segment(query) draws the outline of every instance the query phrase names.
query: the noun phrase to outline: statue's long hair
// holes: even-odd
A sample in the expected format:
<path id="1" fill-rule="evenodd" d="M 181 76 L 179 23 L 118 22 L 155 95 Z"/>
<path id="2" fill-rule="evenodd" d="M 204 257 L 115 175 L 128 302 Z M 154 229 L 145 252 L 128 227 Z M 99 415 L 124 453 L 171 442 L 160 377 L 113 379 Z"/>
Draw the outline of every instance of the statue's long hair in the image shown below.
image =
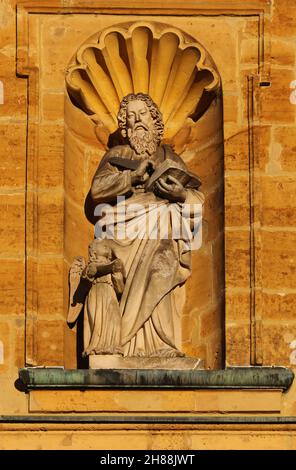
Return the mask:
<path id="1" fill-rule="evenodd" d="M 157 140 L 157 145 L 161 142 L 164 130 L 164 125 L 162 115 L 157 105 L 153 101 L 149 95 L 141 93 L 135 94 L 129 94 L 122 99 L 118 115 L 117 115 L 119 127 L 123 136 L 126 137 L 126 132 L 127 118 L 126 114 L 127 106 L 131 101 L 138 100 L 145 102 L 149 110 L 154 123 L 155 136 Z"/>

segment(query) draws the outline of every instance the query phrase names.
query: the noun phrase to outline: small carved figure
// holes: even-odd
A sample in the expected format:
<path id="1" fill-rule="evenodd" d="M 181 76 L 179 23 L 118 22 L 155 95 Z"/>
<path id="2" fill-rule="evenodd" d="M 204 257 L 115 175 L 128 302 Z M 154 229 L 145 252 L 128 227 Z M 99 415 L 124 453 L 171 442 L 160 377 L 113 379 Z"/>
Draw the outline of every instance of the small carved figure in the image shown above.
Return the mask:
<path id="1" fill-rule="evenodd" d="M 84 356 L 106 354 L 122 354 L 121 343 L 121 316 L 119 306 L 119 299 L 123 291 L 124 285 L 124 270 L 122 262 L 114 256 L 113 252 L 107 241 L 94 240 L 89 246 L 89 261 L 87 266 L 83 257 L 77 257 L 72 264 L 70 271 L 70 304 L 68 316 L 68 323 L 74 323 L 78 317 L 84 303 Z"/>

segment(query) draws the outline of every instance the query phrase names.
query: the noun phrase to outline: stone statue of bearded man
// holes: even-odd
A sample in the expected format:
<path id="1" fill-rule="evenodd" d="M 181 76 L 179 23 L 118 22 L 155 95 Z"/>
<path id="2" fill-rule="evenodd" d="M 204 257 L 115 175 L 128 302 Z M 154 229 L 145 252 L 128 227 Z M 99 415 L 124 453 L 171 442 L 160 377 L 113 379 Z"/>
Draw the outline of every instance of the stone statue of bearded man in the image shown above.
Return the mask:
<path id="1" fill-rule="evenodd" d="M 184 356 L 181 350 L 181 336 L 180 315 L 175 300 L 176 290 L 186 281 L 191 271 L 191 253 L 190 248 L 183 234 L 175 235 L 172 226 L 173 217 L 165 217 L 171 210 L 180 213 L 181 207 L 185 205 L 202 205 L 203 197 L 193 179 L 185 180 L 177 176 L 186 174 L 187 170 L 184 162 L 169 146 L 161 144 L 164 127 L 161 114 L 157 106 L 147 94 L 128 94 L 122 101 L 118 115 L 119 128 L 124 139 L 124 144 L 113 147 L 106 153 L 99 166 L 92 181 L 91 195 L 97 207 L 104 205 L 103 230 L 96 237 L 101 239 L 109 232 L 108 242 L 116 257 L 123 263 L 125 274 L 125 284 L 119 303 L 121 318 L 121 346 L 124 356 L 167 357 Z M 161 226 L 165 219 L 169 226 L 165 236 L 154 236 L 150 236 L 151 232 L 143 232 L 143 228 L 147 226 L 147 220 L 159 221 Z M 169 174 L 170 168 L 180 168 L 181 173 L 171 172 L 170 176 L 156 178 L 153 185 L 149 186 L 149 181 L 164 167 Z M 186 219 L 187 227 L 191 227 L 195 214 L 187 211 Z M 123 232 L 129 236 L 122 236 Z"/>

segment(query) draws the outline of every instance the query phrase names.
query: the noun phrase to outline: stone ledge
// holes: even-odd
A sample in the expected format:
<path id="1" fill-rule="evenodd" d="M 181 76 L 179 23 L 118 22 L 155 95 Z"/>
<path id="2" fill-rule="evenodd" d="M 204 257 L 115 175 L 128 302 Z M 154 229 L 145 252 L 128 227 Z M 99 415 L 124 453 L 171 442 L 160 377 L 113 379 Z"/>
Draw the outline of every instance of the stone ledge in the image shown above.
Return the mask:
<path id="1" fill-rule="evenodd" d="M 41 368 L 28 367 L 19 370 L 19 378 L 27 390 L 42 389 L 76 389 L 80 390 L 89 389 L 116 388 L 123 389 L 127 388 L 140 389 L 228 389 L 268 389 L 287 390 L 292 383 L 294 376 L 292 371 L 284 367 L 235 367 L 222 370 L 151 370 L 103 369 L 99 370 L 83 369 Z"/>
<path id="2" fill-rule="evenodd" d="M 266 450 L 295 450 L 296 438 L 296 428 L 292 425 L 284 429 L 271 425 L 263 425 L 257 424 L 250 427 L 244 424 L 236 425 L 215 424 L 209 425 L 191 425 L 186 427 L 158 424 L 149 426 L 140 424 L 129 426 L 125 423 L 119 425 L 85 425 L 81 427 L 74 423 L 70 425 L 64 425 L 59 423 L 53 426 L 49 424 L 13 425 L 0 425 L 1 450 L 13 450 L 13 456 L 9 456 L 10 461 L 15 460 L 16 450 L 72 450 L 82 450 L 93 451 L 95 468 L 99 468 L 98 451 L 111 451 L 120 450 L 123 456 L 122 451 L 131 450 L 133 456 L 136 450 L 154 451 L 165 450 L 183 452 L 181 451 L 196 450 L 199 456 L 204 450 L 231 450 L 265 450 L 264 455 L 259 454 L 260 460 L 266 462 Z M 195 468 L 203 468 L 208 462 L 208 453 L 203 460 L 198 460 Z M 28 454 L 21 456 L 23 464 L 24 459 L 32 456 Z M 249 456 L 254 460 L 259 461 L 256 454 Z M 57 455 L 60 462 L 62 454 Z M 55 454 L 54 464 L 57 460 Z M 2 457 L 5 452 L 0 452 Z M 66 463 L 70 467 L 70 461 Z M 176 468 L 182 468 L 179 464 Z M 47 453 L 44 460 L 46 463 Z M 168 464 L 164 467 L 170 468 Z M 272 457 L 276 454 L 272 453 Z"/>
<path id="3" fill-rule="evenodd" d="M 32 415 L 0 415 L 0 429 L 6 425 L 36 425 L 40 424 L 44 425 L 49 424 L 82 425 L 107 425 L 111 424 L 124 425 L 125 430 L 127 425 L 140 424 L 151 425 L 152 429 L 157 425 L 177 424 L 180 425 L 224 425 L 245 425 L 264 426 L 264 429 L 274 427 L 291 426 L 296 429 L 296 416 L 224 416 L 184 415 L 180 416 L 172 415 L 104 415 L 69 415 L 65 414 L 47 415 L 43 414 L 39 415 L 34 414 Z"/>
<path id="4" fill-rule="evenodd" d="M 114 415 L 45 415 L 35 415 L 0 415 L 0 429 L 6 425 L 36 425 L 40 424 L 44 425 L 49 424 L 82 425 L 104 425 L 113 424 L 124 425 L 125 429 L 127 424 L 150 424 L 153 429 L 155 425 L 163 424 L 196 425 L 254 425 L 263 426 L 266 428 L 273 426 L 280 427 L 288 425 L 296 429 L 296 416 L 232 416 L 220 416 L 214 415 L 210 416 L 198 415 L 184 415 L 180 416 L 176 415 Z"/>

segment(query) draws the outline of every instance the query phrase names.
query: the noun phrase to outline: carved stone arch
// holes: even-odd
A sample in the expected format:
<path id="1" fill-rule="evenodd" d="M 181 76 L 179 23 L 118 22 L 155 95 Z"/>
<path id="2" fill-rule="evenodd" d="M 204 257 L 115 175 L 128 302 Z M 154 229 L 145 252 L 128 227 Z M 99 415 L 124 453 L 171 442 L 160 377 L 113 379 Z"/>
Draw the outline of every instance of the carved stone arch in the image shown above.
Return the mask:
<path id="1" fill-rule="evenodd" d="M 201 116 L 215 95 L 220 83 L 219 77 L 212 61 L 202 46 L 190 36 L 173 27 L 160 23 L 137 22 L 117 25 L 92 36 L 78 50 L 73 62 L 68 69 L 66 77 L 67 89 L 74 104 L 88 114 L 93 122 L 102 124 L 109 134 L 117 130 L 117 115 L 119 104 L 123 97 L 130 93 L 148 93 L 163 113 L 166 139 L 172 139 L 182 127 L 189 115 L 195 121 Z M 106 144 L 103 133 L 101 143 Z"/>
<path id="2" fill-rule="evenodd" d="M 162 112 L 165 125 L 164 141 L 172 145 L 191 169 L 202 178 L 202 190 L 206 197 L 203 227 L 203 244 L 200 250 L 193 252 L 193 272 L 186 285 L 178 289 L 176 300 L 182 313 L 179 343 L 186 354 L 204 358 L 207 367 L 221 367 L 223 360 L 224 272 L 223 132 L 221 80 L 217 69 L 211 57 L 200 43 L 185 32 L 164 23 L 143 21 L 117 24 L 93 35 L 79 47 L 68 67 L 66 75 L 65 134 L 65 240 L 64 251 L 66 264 L 65 275 L 73 257 L 80 253 L 86 256 L 87 245 L 93 236 L 93 226 L 84 217 L 83 206 L 88 213 L 90 209 L 86 200 L 93 174 L 106 149 L 116 141 L 117 115 L 121 99 L 129 93 L 138 92 L 149 93 Z"/>

